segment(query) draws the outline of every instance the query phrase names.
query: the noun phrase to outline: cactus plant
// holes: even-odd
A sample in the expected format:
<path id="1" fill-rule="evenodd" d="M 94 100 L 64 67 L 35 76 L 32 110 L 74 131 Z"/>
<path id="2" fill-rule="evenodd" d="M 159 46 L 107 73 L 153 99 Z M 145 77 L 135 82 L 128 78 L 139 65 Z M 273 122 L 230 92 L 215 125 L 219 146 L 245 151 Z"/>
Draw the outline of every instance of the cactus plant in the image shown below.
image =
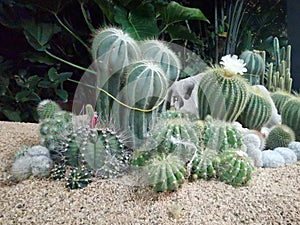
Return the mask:
<path id="1" fill-rule="evenodd" d="M 85 187 L 92 181 L 91 176 L 92 178 L 92 173 L 91 173 L 84 168 L 71 168 L 69 172 L 69 174 L 66 178 L 66 187 L 69 189 L 80 189 Z"/>
<path id="2" fill-rule="evenodd" d="M 262 155 L 263 167 L 268 168 L 275 168 L 280 167 L 285 165 L 285 160 L 280 153 L 277 152 L 272 150 L 264 150 L 266 151 L 262 151 Z"/>
<path id="3" fill-rule="evenodd" d="M 269 134 L 266 139 L 266 148 L 269 149 L 274 149 L 278 147 L 286 147 L 293 141 L 295 141 L 295 135 L 293 130 L 289 127 L 283 124 L 279 124 L 281 125 L 276 125 L 276 126 L 272 128 Z"/>
<path id="4" fill-rule="evenodd" d="M 279 90 L 286 91 L 290 93 L 291 92 L 292 84 L 293 81 L 291 77 L 291 45 L 288 45 L 286 49 L 283 46 L 280 50 L 279 41 L 277 37 L 275 37 L 273 41 L 273 55 L 275 59 L 275 65 L 272 63 L 270 63 L 269 68 L 269 70 L 267 74 L 267 86 L 268 90 L 273 92 Z"/>
<path id="5" fill-rule="evenodd" d="M 159 192 L 174 191 L 178 189 L 185 180 L 184 176 L 186 171 L 184 167 L 184 163 L 178 157 L 169 155 L 161 154 L 151 160 L 147 168 L 147 179 L 149 183 L 154 189 L 155 192 Z"/>
<path id="6" fill-rule="evenodd" d="M 293 97 L 285 103 L 283 107 L 281 112 L 282 120 L 282 124 L 284 124 L 288 126 L 295 132 L 296 140 L 299 141 L 300 139 L 300 98 L 298 97 Z"/>
<path id="7" fill-rule="evenodd" d="M 295 152 L 296 156 L 297 156 L 297 160 L 300 160 L 300 142 L 293 141 L 295 142 L 291 142 L 288 146 L 288 148 Z"/>
<path id="8" fill-rule="evenodd" d="M 292 164 L 297 162 L 297 157 L 296 153 L 292 150 L 288 148 L 284 147 L 278 147 L 274 149 L 274 151 L 279 153 L 284 159 L 285 160 L 285 164 Z"/>
<path id="9" fill-rule="evenodd" d="M 224 68 L 220 68 L 216 67 L 208 70 L 202 78 L 198 88 L 198 96 L 199 118 L 203 120 L 207 115 L 211 115 L 215 119 L 225 120 L 231 122 L 237 119 L 240 114 L 244 109 L 248 100 L 248 91 L 247 84 L 240 75 L 234 73 Z"/>
<path id="10" fill-rule="evenodd" d="M 284 104 L 294 96 L 289 93 L 285 91 L 277 91 L 272 93 L 271 92 L 271 97 L 277 109 L 279 114 L 281 114 L 282 110 Z"/>
<path id="11" fill-rule="evenodd" d="M 198 153 L 196 158 L 192 161 L 191 176 L 192 180 L 201 179 L 210 180 L 208 179 L 214 178 L 216 177 L 220 161 L 220 159 L 217 152 L 216 154 L 215 150 L 214 150 L 207 148 L 206 149 Z"/>
<path id="12" fill-rule="evenodd" d="M 232 148 L 237 149 L 237 148 L 241 148 L 243 144 L 241 131 L 239 131 L 229 123 L 227 123 L 223 121 L 211 119 L 209 116 L 205 121 L 204 126 L 203 142 L 206 147 L 212 149 L 216 150 L 218 152 L 222 152 Z"/>
<path id="13" fill-rule="evenodd" d="M 140 47 L 142 52 L 143 58 L 151 61 L 158 64 L 163 70 L 170 81 L 174 81 L 178 79 L 181 68 L 181 64 L 179 59 L 175 53 L 167 46 L 167 44 L 161 41 L 157 40 L 147 40 L 143 42 L 142 42 Z"/>
<path id="14" fill-rule="evenodd" d="M 61 111 L 61 109 L 59 105 L 55 102 L 51 100 L 44 100 L 40 102 L 37 107 L 37 111 L 39 119 L 42 120 L 53 117 L 55 113 Z"/>
<path id="15" fill-rule="evenodd" d="M 242 52 L 240 56 L 240 59 L 243 59 L 246 64 L 247 72 L 245 75 L 242 76 L 247 77 L 250 83 L 250 84 L 254 85 L 256 84 L 260 84 L 263 79 L 265 70 L 265 62 L 264 57 L 261 56 L 259 51 L 255 50 L 251 51 L 247 50 L 243 52 Z"/>
<path id="16" fill-rule="evenodd" d="M 248 128 L 251 129 L 260 130 L 263 126 L 263 125 L 267 123 L 271 117 L 272 113 L 272 106 L 270 100 L 265 97 L 264 96 L 260 90 L 254 87 L 249 87 L 249 92 L 250 94 L 246 105 L 244 109 L 238 118 L 238 120 L 243 126 Z"/>
<path id="17" fill-rule="evenodd" d="M 251 178 L 252 173 L 254 169 L 253 165 L 251 164 L 250 160 L 245 152 L 241 151 L 232 150 L 228 150 L 221 154 L 220 158 L 221 158 L 218 174 L 220 180 L 225 183 L 230 184 L 233 186 L 241 186 L 247 184 L 247 183 Z"/>

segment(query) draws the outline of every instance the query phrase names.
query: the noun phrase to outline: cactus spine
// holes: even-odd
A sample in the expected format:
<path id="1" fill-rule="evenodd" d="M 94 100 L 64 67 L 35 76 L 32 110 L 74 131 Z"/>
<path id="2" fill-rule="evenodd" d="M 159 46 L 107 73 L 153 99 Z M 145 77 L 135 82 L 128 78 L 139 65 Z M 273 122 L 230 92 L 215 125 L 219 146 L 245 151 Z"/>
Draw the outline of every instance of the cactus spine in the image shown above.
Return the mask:
<path id="1" fill-rule="evenodd" d="M 263 126 L 264 124 L 268 122 L 271 117 L 272 113 L 272 109 L 271 102 L 265 97 L 264 97 L 262 93 L 258 88 L 250 87 L 250 95 L 247 103 L 245 108 L 238 118 L 238 121 L 247 128 L 251 129 L 260 130 Z"/>
<path id="2" fill-rule="evenodd" d="M 260 55 L 262 53 L 261 52 L 256 50 L 252 51 L 246 50 L 240 55 L 240 59 L 243 59 L 246 64 L 247 72 L 248 73 L 242 76 L 249 76 L 248 80 L 252 85 L 261 84 L 259 83 L 263 80 L 265 69 L 265 62 L 264 58 Z"/>
<path id="3" fill-rule="evenodd" d="M 295 141 L 295 134 L 293 130 L 289 127 L 285 125 L 281 124 L 279 124 L 272 128 L 266 140 L 266 145 L 267 149 L 274 149 L 278 147 L 288 147 L 289 143 Z"/>
<path id="4" fill-rule="evenodd" d="M 293 81 L 291 77 L 291 45 L 288 45 L 287 48 L 283 47 L 280 50 L 279 41 L 277 37 L 275 37 L 273 41 L 273 52 L 275 59 L 275 65 L 272 63 L 270 63 L 269 68 L 269 70 L 267 74 L 267 86 L 268 90 L 273 92 L 279 90 L 286 91 L 290 94 L 292 87 L 292 83 Z"/>
<path id="5" fill-rule="evenodd" d="M 153 187 L 155 192 L 159 192 L 174 191 L 178 189 L 184 182 L 185 178 L 184 177 L 186 171 L 184 167 L 184 164 L 178 157 L 169 155 L 170 156 L 165 156 L 165 154 L 162 154 L 152 159 L 149 164 L 147 168 L 147 176 L 149 184 Z"/>
<path id="6" fill-rule="evenodd" d="M 249 95 L 247 87 L 247 83 L 243 80 L 241 76 L 228 71 L 223 68 L 213 68 L 208 70 L 201 80 L 198 90 L 198 98 L 199 114 L 199 118 L 203 120 L 207 115 L 211 115 L 215 119 L 225 120 L 230 122 L 236 120 L 246 105 Z"/>
<path id="7" fill-rule="evenodd" d="M 55 102 L 51 100 L 44 100 L 40 102 L 37 108 L 37 112 L 40 120 L 46 119 L 48 118 L 52 118 L 56 112 L 61 111 L 61 109 L 59 105 Z"/>
<path id="8" fill-rule="evenodd" d="M 283 106 L 287 101 L 292 97 L 294 96 L 289 93 L 285 91 L 275 91 L 277 92 L 271 93 L 271 97 L 277 109 L 279 114 L 281 114 Z"/>
<path id="9" fill-rule="evenodd" d="M 228 150 L 230 151 L 226 151 L 220 156 L 221 158 L 220 165 L 218 173 L 219 179 L 223 182 L 224 182 L 233 186 L 241 186 L 246 184 L 251 178 L 252 173 L 254 169 L 254 168 L 249 159 L 246 153 L 242 151 L 232 151 Z"/>
<path id="10" fill-rule="evenodd" d="M 297 142 L 298 141 L 300 141 L 300 98 L 298 97 L 293 97 L 285 103 L 282 109 L 281 115 L 282 117 L 282 124 L 284 124 L 288 126 L 295 132 Z"/>

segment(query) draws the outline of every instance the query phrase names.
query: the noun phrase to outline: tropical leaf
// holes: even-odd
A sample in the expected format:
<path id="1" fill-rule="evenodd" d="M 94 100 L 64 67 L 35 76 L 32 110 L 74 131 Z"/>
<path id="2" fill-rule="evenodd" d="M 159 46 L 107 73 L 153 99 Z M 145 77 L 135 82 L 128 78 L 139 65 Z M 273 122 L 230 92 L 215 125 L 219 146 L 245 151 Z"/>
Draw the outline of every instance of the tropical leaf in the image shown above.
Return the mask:
<path id="1" fill-rule="evenodd" d="M 188 40 L 194 42 L 194 43 L 203 44 L 203 43 L 198 37 L 195 33 L 189 31 L 188 28 L 182 25 L 172 25 L 168 27 L 167 30 L 172 40 Z"/>

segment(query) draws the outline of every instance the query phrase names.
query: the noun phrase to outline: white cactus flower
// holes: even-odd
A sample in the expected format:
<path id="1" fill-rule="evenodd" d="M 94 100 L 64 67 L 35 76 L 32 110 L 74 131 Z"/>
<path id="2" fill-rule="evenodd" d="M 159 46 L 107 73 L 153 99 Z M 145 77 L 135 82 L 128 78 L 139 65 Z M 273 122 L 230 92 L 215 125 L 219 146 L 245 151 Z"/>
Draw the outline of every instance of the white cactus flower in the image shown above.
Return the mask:
<path id="1" fill-rule="evenodd" d="M 245 64 L 243 59 L 238 59 L 238 56 L 236 55 L 226 55 L 221 58 L 221 60 L 220 64 L 224 66 L 224 70 L 225 69 L 235 74 L 238 74 L 243 75 L 243 73 L 247 72 L 247 68 L 244 66 L 247 64 Z"/>

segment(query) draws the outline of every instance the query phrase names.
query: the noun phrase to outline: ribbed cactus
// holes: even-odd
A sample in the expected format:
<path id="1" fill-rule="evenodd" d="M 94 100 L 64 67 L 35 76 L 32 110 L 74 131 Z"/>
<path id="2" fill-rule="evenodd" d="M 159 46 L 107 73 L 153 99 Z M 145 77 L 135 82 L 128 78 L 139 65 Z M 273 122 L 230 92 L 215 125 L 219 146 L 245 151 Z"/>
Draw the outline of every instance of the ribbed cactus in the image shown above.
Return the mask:
<path id="1" fill-rule="evenodd" d="M 281 113 L 282 119 L 282 123 L 290 127 L 295 132 L 296 140 L 299 141 L 300 141 L 300 98 L 298 97 L 293 97 L 285 103 L 282 109 Z"/>
<path id="2" fill-rule="evenodd" d="M 294 96 L 289 93 L 285 91 L 277 91 L 273 93 L 271 93 L 271 97 L 277 109 L 279 114 L 281 114 L 282 109 L 284 104 L 290 99 L 292 99 L 290 98 Z"/>
<path id="3" fill-rule="evenodd" d="M 87 170 L 84 168 L 72 168 L 67 172 L 69 173 L 66 178 L 66 187 L 70 189 L 80 189 L 85 187 L 90 183 L 92 182 L 92 173 Z"/>
<path id="4" fill-rule="evenodd" d="M 220 161 L 220 159 L 217 152 L 216 151 L 212 149 L 206 148 L 206 149 L 198 153 L 196 158 L 192 161 L 191 176 L 190 176 L 192 180 L 201 179 L 210 180 L 208 179 L 214 178 L 216 177 Z"/>
<path id="5" fill-rule="evenodd" d="M 156 147 L 157 146 L 158 151 L 165 153 L 171 153 L 175 151 L 179 154 L 184 153 L 187 155 L 190 151 L 194 151 L 190 146 L 184 143 L 193 143 L 196 147 L 200 146 L 202 137 L 201 128 L 201 124 L 192 119 L 192 115 L 184 113 L 173 110 L 169 110 L 161 114 L 157 122 L 155 123 L 153 128 L 150 132 L 150 137 Z"/>
<path id="6" fill-rule="evenodd" d="M 59 105 L 55 102 L 51 100 L 42 100 L 37 107 L 37 112 L 40 120 L 46 119 L 48 118 L 52 118 L 56 112 L 61 111 L 61 109 Z"/>
<path id="7" fill-rule="evenodd" d="M 238 121 L 245 127 L 250 129 L 259 130 L 263 127 L 263 125 L 267 123 L 271 117 L 272 113 L 272 106 L 270 100 L 264 96 L 262 92 L 257 88 L 253 87 L 249 87 L 249 91 L 250 95 L 247 102 L 246 106 L 243 111 L 238 118 Z"/>
<path id="8" fill-rule="evenodd" d="M 247 184 L 247 183 L 251 178 L 252 173 L 254 169 L 253 165 L 251 164 L 250 160 L 245 152 L 241 151 L 232 150 L 228 150 L 223 153 L 220 157 L 221 158 L 220 165 L 218 173 L 219 179 L 223 182 L 224 182 L 233 186 L 241 186 Z"/>
<path id="9" fill-rule="evenodd" d="M 159 155 L 151 160 L 147 168 L 147 179 L 149 183 L 154 189 L 155 192 L 159 192 L 174 191 L 178 189 L 185 180 L 184 176 L 186 171 L 184 167 L 184 163 L 178 157 L 169 155 L 161 154 L 163 155 Z"/>
<path id="10" fill-rule="evenodd" d="M 260 55 L 260 52 L 255 50 L 253 51 L 246 50 L 240 55 L 240 59 L 243 59 L 246 64 L 247 72 L 244 76 L 248 78 L 249 81 L 252 85 L 259 84 L 261 83 L 259 82 L 263 79 L 265 70 L 265 62 L 264 58 Z"/>
<path id="11" fill-rule="evenodd" d="M 137 42 L 126 33 L 119 29 L 111 27 L 110 28 L 106 28 L 97 32 L 94 37 L 92 44 L 92 56 L 94 60 L 99 61 L 99 60 L 104 63 L 100 65 L 105 67 L 100 69 L 102 70 L 104 69 L 108 76 L 113 74 L 121 70 L 125 67 L 129 65 L 133 62 L 141 58 L 141 53 Z"/>
<path id="12" fill-rule="evenodd" d="M 279 124 L 272 128 L 267 138 L 266 139 L 266 148 L 269 149 L 274 149 L 278 147 L 288 147 L 289 143 L 295 141 L 295 134 L 293 130 L 289 127 L 285 125 L 281 124 Z"/>
<path id="13" fill-rule="evenodd" d="M 208 70 L 202 78 L 198 88 L 198 98 L 199 118 L 203 120 L 207 115 L 211 115 L 213 118 L 222 120 L 231 121 L 229 122 L 236 120 L 246 105 L 249 96 L 248 91 L 247 84 L 240 75 L 231 72 L 223 68 L 213 68 Z"/>
<path id="14" fill-rule="evenodd" d="M 147 40 L 143 42 L 140 45 L 142 53 L 144 59 L 149 60 L 153 62 L 158 64 L 163 70 L 170 81 L 174 81 L 178 79 L 181 68 L 181 64 L 179 59 L 175 53 L 167 46 L 167 44 L 161 41 L 157 40 Z"/>
<path id="15" fill-rule="evenodd" d="M 241 148 L 243 144 L 241 131 L 239 131 L 229 123 L 227 123 L 223 121 L 218 120 L 214 120 L 208 117 L 205 121 L 203 138 L 203 142 L 206 147 L 210 149 L 216 150 L 218 152 L 223 152 L 229 149 L 235 148 L 233 149 Z"/>
<path id="16" fill-rule="evenodd" d="M 41 139 L 41 144 L 49 149 L 51 153 L 61 148 L 61 143 L 59 143 L 67 137 L 72 131 L 73 127 L 72 120 L 72 116 L 70 113 L 63 111 L 57 111 L 52 117 L 41 120 L 40 125 L 40 130 L 39 128 Z"/>

